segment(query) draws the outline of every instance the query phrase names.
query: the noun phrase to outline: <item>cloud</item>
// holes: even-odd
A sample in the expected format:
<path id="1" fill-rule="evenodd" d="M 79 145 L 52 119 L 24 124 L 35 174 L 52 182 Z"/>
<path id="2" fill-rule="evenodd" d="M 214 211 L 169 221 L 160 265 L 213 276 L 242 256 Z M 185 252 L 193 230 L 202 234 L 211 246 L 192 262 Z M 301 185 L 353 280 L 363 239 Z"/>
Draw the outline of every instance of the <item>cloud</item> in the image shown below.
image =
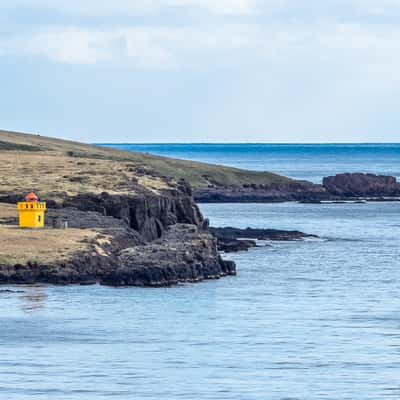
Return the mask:
<path id="1" fill-rule="evenodd" d="M 63 63 L 78 64 L 92 64 L 109 61 L 118 56 L 118 51 L 121 44 L 120 39 L 117 35 L 113 35 L 103 32 L 97 32 L 75 28 L 69 28 L 65 29 L 56 29 L 38 33 L 33 35 L 26 41 L 24 41 L 24 51 L 29 54 L 40 56 L 45 56 L 51 60 Z"/>
<path id="2" fill-rule="evenodd" d="M 195 65 L 205 55 L 223 56 L 228 53 L 253 46 L 257 41 L 257 33 L 251 26 L 230 25 L 217 28 L 201 29 L 193 27 L 126 27 L 104 30 L 75 27 L 53 27 L 34 32 L 26 36 L 18 36 L 10 37 L 0 40 L 0 54 L 21 54 L 43 57 L 56 62 L 72 64 L 86 64 L 109 63 L 118 64 L 127 63 L 137 67 L 156 68 L 162 69 L 187 65 Z"/>
<path id="3" fill-rule="evenodd" d="M 360 12 L 361 10 L 368 14 L 379 17 L 380 16 L 394 16 L 394 14 L 398 14 L 400 11 L 400 0 L 355 0 L 355 6 Z"/>
<path id="4" fill-rule="evenodd" d="M 182 133 L 182 139 L 191 130 L 210 132 L 221 129 L 231 141 L 231 132 L 299 131 L 309 138 L 308 131 L 323 132 L 346 132 L 353 127 L 359 132 L 378 130 L 384 125 L 393 133 L 398 125 L 395 106 L 400 88 L 400 23 L 400 0 L 109 0 L 0 0 L 0 53 L 4 82 L 10 86 L 8 97 L 15 95 L 16 99 L 4 117 L 18 109 L 20 100 L 25 97 L 27 83 L 35 89 L 30 91 L 40 96 L 59 89 L 76 102 L 77 113 L 85 105 L 94 112 L 87 121 L 89 128 L 99 114 L 110 115 L 109 119 L 121 121 L 121 130 L 132 124 L 131 106 L 125 118 L 120 118 L 126 104 L 136 100 L 140 110 L 136 115 L 144 132 L 150 125 L 163 132 L 168 126 Z M 81 100 L 70 87 L 79 87 L 91 80 L 92 72 L 94 77 L 102 76 L 102 85 L 97 78 L 91 82 L 93 93 L 107 92 L 112 99 L 103 113 L 97 112 L 101 102 Z M 53 64 L 84 65 L 84 68 L 58 68 Z M 150 118 L 145 114 L 156 109 L 163 118 Z M 59 75 L 65 79 L 65 88 L 59 88 Z M 18 70 L 23 70 L 24 80 L 19 79 Z M 27 64 L 24 59 L 39 61 Z M 141 83 L 128 85 L 130 80 Z M 24 111 L 32 110 L 29 103 Z M 107 129 L 99 123 L 99 130 Z M 115 107 L 116 98 L 121 106 Z"/>
<path id="5" fill-rule="evenodd" d="M 327 71 L 338 78 L 342 74 L 354 74 L 354 80 L 366 73 L 365 81 L 368 85 L 399 84 L 394 71 L 400 68 L 400 25 L 392 23 L 367 23 L 360 16 L 355 22 L 325 17 L 326 9 L 340 8 L 344 0 L 328 1 L 323 11 L 314 0 L 310 0 L 300 5 L 315 10 L 315 21 L 304 21 L 300 18 L 291 19 L 289 14 L 269 21 L 246 19 L 240 24 L 241 19 L 224 18 L 181 26 L 178 22 L 158 25 L 129 25 L 125 24 L 91 25 L 32 27 L 30 31 L 0 36 L 0 54 L 37 57 L 58 63 L 90 65 L 101 64 L 120 65 L 143 69 L 170 69 L 175 68 L 196 69 L 208 69 L 218 65 L 238 69 L 244 64 L 258 64 L 267 70 L 271 67 L 285 69 L 301 65 L 306 70 Z M 98 4 L 98 11 L 152 9 L 160 7 L 185 7 L 189 6 L 204 7 L 215 13 L 250 13 L 260 9 L 261 2 L 254 0 L 140 0 L 134 1 L 116 0 L 112 2 L 35 0 L 35 5 L 64 7 L 87 13 Z M 296 16 L 303 15 L 306 11 L 292 0 L 267 0 L 263 4 L 275 10 L 279 9 L 287 11 L 296 7 Z M 360 13 L 371 14 L 378 2 L 374 0 L 349 0 L 353 11 L 358 8 Z M 400 0 L 380 0 L 380 7 L 386 10 L 400 6 Z M 12 0 L 21 6 L 33 4 L 33 0 Z M 142 18 L 148 23 L 152 19 Z"/>
<path id="6" fill-rule="evenodd" d="M 144 16 L 159 13 L 168 13 L 193 9 L 197 12 L 203 10 L 210 14 L 225 16 L 239 16 L 258 15 L 271 16 L 276 19 L 309 20 L 318 20 L 322 18 L 335 19 L 358 20 L 369 17 L 387 17 L 400 16 L 400 0 L 293 0 L 111 0 L 0 0 L 0 8 L 4 13 L 8 10 L 31 10 L 35 11 L 46 10 L 71 16 L 102 17 L 113 18 L 111 17 Z"/>
<path id="7" fill-rule="evenodd" d="M 20 36 L 13 36 L 0 40 L 0 54 L 6 54 L 44 58 L 53 62 L 65 64 L 90 65 L 105 64 L 143 70 L 192 69 L 208 70 L 217 67 L 246 71 L 243 65 L 252 70 L 255 66 L 266 74 L 280 70 L 279 76 L 286 77 L 294 76 L 298 79 L 329 80 L 334 85 L 347 85 L 365 90 L 390 90 L 394 87 L 400 87 L 400 79 L 397 72 L 400 68 L 400 27 L 395 25 L 338 23 L 302 24 L 275 24 L 263 25 L 226 23 L 221 25 L 179 27 L 163 26 L 128 26 L 106 29 L 93 29 L 77 27 L 51 27 Z"/>
<path id="8" fill-rule="evenodd" d="M 218 14 L 250 14 L 255 12 L 256 8 L 256 1 L 254 0 L 188 0 L 168 0 L 164 1 L 162 0 L 158 2 L 158 6 L 160 9 L 163 5 L 166 6 L 184 6 L 188 7 L 192 6 L 202 7 L 206 9 L 210 12 Z"/>
<path id="9" fill-rule="evenodd" d="M 254 12 L 256 7 L 256 0 L 114 0 L 110 1 L 106 0 L 8 0 L 0 0 L 0 6 L 13 8 L 22 7 L 40 9 L 46 9 L 73 14 L 93 16 L 132 15 L 139 15 L 156 12 L 162 10 L 172 8 L 185 8 L 194 7 L 206 10 L 211 13 L 220 14 L 249 14 Z M 272 0 L 276 2 L 281 0 Z"/>

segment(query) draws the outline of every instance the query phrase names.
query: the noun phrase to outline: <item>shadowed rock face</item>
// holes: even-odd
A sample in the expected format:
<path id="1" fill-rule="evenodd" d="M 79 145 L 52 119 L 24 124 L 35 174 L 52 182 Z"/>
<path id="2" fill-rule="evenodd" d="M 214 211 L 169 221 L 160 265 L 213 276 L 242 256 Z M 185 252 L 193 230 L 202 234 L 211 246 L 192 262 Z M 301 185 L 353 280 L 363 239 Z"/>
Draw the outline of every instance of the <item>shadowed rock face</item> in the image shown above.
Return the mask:
<path id="1" fill-rule="evenodd" d="M 64 203 L 65 206 L 77 208 L 79 210 L 97 212 L 107 216 L 111 216 L 121 221 L 127 226 L 141 234 L 146 241 L 150 241 L 160 237 L 168 226 L 179 223 L 192 224 L 202 228 L 204 220 L 197 206 L 194 202 L 188 187 L 181 185 L 179 190 L 169 192 L 162 195 L 154 195 L 148 194 L 140 196 L 116 195 L 111 195 L 107 193 L 102 193 L 101 195 L 85 194 L 77 196 L 67 199 Z"/>
<path id="2" fill-rule="evenodd" d="M 346 197 L 366 197 L 371 196 L 375 197 L 382 196 L 400 196 L 400 186 L 395 177 L 360 173 L 345 173 L 343 174 L 338 174 L 334 176 L 325 177 L 323 180 L 323 185 L 326 191 L 333 196 Z"/>
<path id="3" fill-rule="evenodd" d="M 137 246 L 123 250 L 119 257 L 119 267 L 113 270 L 102 278 L 102 283 L 110 285 L 145 286 L 167 286 L 183 282 L 196 282 L 206 279 L 216 279 L 223 276 L 236 274 L 235 263 L 222 260 L 217 251 L 216 239 L 208 233 L 200 230 L 194 225 L 179 224 L 169 227 L 161 238 L 143 246 Z"/>
<path id="4" fill-rule="evenodd" d="M 196 201 L 202 203 L 226 203 L 230 202 L 235 203 L 256 203 L 271 202 L 294 201 L 300 201 L 307 200 L 311 198 L 317 200 L 325 200 L 328 196 L 325 190 L 321 185 L 317 185 L 306 181 L 302 182 L 301 181 L 288 183 L 263 185 L 249 184 L 238 186 L 218 186 L 206 188 L 199 188 L 194 191 L 194 196 Z"/>
<path id="5" fill-rule="evenodd" d="M 395 197 L 400 196 L 400 183 L 397 182 L 395 177 L 360 173 L 346 173 L 334 176 L 324 177 L 322 185 L 304 181 L 300 181 L 280 184 L 260 185 L 222 186 L 216 186 L 205 188 L 196 189 L 194 193 L 196 201 L 203 203 L 247 203 L 251 202 L 258 203 L 291 201 L 316 202 L 327 200 L 345 200 L 349 198 L 372 197 Z"/>
<path id="6" fill-rule="evenodd" d="M 101 253 L 95 252 L 95 246 L 89 251 L 75 254 L 74 258 L 66 262 L 44 263 L 28 263 L 24 265 L 16 265 L 0 266 L 0 283 L 14 284 L 45 283 L 64 284 L 79 283 L 83 284 L 100 282 L 102 284 L 116 286 L 142 286 L 157 287 L 168 286 L 185 282 L 197 282 L 207 279 L 217 279 L 224 276 L 236 274 L 235 264 L 230 261 L 224 261 L 218 254 L 215 238 L 209 233 L 201 230 L 194 225 L 178 224 L 169 227 L 159 239 L 149 243 L 135 244 L 137 238 L 130 229 L 125 230 L 107 231 L 113 235 L 112 244 L 105 246 Z"/>
<path id="7" fill-rule="evenodd" d="M 77 251 L 70 259 L 44 263 L 39 261 L 13 265 L 0 265 L 0 283 L 55 283 L 59 284 L 78 283 L 84 284 L 97 282 L 115 286 L 168 286 L 182 282 L 196 282 L 206 279 L 215 279 L 236 273 L 235 264 L 229 261 L 225 261 L 219 256 L 215 237 L 208 230 L 208 221 L 203 218 L 191 195 L 190 189 L 181 183 L 178 188 L 160 195 L 154 194 L 144 194 L 140 196 L 101 194 L 84 194 L 73 197 L 66 197 L 61 207 L 48 210 L 46 221 L 48 228 L 59 220 L 67 221 L 69 228 L 92 229 L 99 233 L 94 240 L 87 243 L 85 251 Z M 53 234 L 62 235 L 62 230 L 56 230 Z M 102 236 L 108 240 L 101 240 Z"/>

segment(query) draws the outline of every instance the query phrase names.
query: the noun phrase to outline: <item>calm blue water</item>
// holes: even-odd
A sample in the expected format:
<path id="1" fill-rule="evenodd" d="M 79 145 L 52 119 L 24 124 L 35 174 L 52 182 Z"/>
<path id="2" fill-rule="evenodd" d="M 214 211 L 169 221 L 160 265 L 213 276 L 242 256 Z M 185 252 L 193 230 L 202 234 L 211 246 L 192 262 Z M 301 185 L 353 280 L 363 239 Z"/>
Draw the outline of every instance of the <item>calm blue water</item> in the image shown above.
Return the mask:
<path id="1" fill-rule="evenodd" d="M 0 399 L 71 400 L 117 399 L 252 400 L 312 400 L 316 399 L 355 400 L 399 399 L 400 393 L 400 203 L 338 204 L 205 204 L 200 208 L 215 226 L 266 227 L 301 230 L 320 235 L 321 240 L 285 243 L 272 242 L 270 247 L 259 247 L 248 252 L 228 256 L 237 262 L 239 276 L 193 285 L 184 285 L 167 289 L 112 288 L 97 286 L 84 287 L 76 286 L 8 287 L 23 293 L 0 293 Z"/>
<path id="2" fill-rule="evenodd" d="M 305 179 L 318 183 L 325 176 L 343 172 L 367 172 L 392 175 L 400 178 L 400 144 L 267 144 L 120 144 L 111 146 L 128 150 L 146 152 L 165 156 L 222 164 L 240 168 L 256 170 L 266 170 L 298 179 Z"/>

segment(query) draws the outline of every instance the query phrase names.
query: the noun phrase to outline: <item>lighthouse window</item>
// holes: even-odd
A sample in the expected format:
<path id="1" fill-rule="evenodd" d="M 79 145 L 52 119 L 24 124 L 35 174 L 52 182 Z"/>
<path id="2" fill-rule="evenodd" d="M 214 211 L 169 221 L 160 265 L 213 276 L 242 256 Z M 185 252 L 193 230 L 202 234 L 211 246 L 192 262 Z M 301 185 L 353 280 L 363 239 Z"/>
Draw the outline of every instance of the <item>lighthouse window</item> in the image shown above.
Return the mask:
<path id="1" fill-rule="evenodd" d="M 38 218 L 38 222 L 41 222 L 41 216 L 39 214 Z"/>

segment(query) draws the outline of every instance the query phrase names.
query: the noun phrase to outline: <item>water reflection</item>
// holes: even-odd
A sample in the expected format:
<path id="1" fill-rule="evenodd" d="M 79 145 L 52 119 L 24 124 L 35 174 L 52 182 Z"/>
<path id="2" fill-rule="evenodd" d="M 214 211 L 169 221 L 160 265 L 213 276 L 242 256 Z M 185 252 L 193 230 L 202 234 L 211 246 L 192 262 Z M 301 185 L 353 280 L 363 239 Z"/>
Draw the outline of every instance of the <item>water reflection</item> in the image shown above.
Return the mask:
<path id="1" fill-rule="evenodd" d="M 23 294 L 18 297 L 21 301 L 20 306 L 22 311 L 28 313 L 37 312 L 35 311 L 41 310 L 45 308 L 48 297 L 47 292 L 45 287 L 41 286 L 32 286 L 30 287 L 24 287 L 25 290 Z"/>

